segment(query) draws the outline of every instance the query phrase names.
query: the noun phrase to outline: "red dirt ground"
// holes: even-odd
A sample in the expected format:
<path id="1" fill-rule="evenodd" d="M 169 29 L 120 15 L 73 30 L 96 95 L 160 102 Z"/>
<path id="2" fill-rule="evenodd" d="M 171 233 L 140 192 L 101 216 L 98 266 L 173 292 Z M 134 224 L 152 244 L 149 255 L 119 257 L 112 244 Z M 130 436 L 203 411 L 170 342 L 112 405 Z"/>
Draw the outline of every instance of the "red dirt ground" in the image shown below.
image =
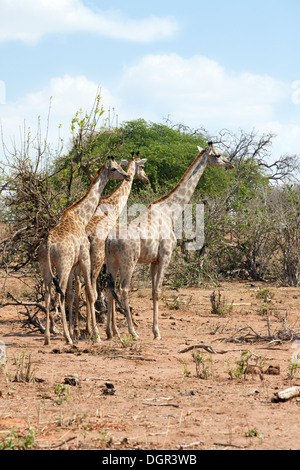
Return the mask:
<path id="1" fill-rule="evenodd" d="M 86 449 L 205 450 L 220 449 L 271 450 L 300 449 L 299 429 L 300 413 L 300 398 L 295 398 L 277 404 L 272 400 L 275 393 L 292 386 L 300 385 L 300 369 L 293 379 L 289 377 L 292 356 L 300 345 L 292 341 L 270 344 L 266 341 L 250 343 L 224 342 L 233 336 L 238 337 L 254 331 L 238 329 L 249 326 L 259 335 L 268 336 L 267 317 L 269 317 L 272 335 L 283 328 L 283 318 L 287 315 L 286 328 L 299 333 L 300 289 L 246 282 L 221 283 L 220 293 L 234 308 L 223 316 L 212 314 L 210 298 L 213 288 L 181 289 L 177 291 L 165 288 L 160 308 L 159 323 L 162 341 L 152 340 L 152 306 L 150 289 L 141 289 L 132 293 L 131 299 L 141 340 L 137 342 L 129 340 L 124 318 L 119 319 L 120 333 L 126 344 L 122 346 L 118 339 L 106 341 L 104 324 L 99 327 L 103 342 L 95 345 L 83 338 L 74 347 L 66 346 L 61 335 L 52 338 L 51 346 L 43 346 L 43 336 L 22 325 L 24 307 L 7 307 L 0 309 L 0 341 L 5 343 L 7 363 L 0 371 L 0 442 L 4 442 L 8 433 L 14 429 L 18 436 L 28 436 L 30 427 L 34 428 L 34 449 Z M 279 366 L 280 375 L 254 374 L 248 372 L 245 378 L 235 376 L 243 350 L 260 356 L 259 363 L 265 372 L 269 366 Z M 204 379 L 197 376 L 192 350 L 185 352 L 178 351 L 196 344 L 210 345 L 216 353 L 198 349 L 204 355 L 208 378 Z M 20 369 L 15 362 L 23 356 L 30 359 L 33 375 L 40 380 L 28 383 L 12 381 Z M 65 376 L 78 375 L 79 385 L 63 388 Z M 268 288 L 272 298 L 268 304 L 258 297 L 259 288 Z M 105 383 L 113 384 L 111 395 Z M 249 364 L 254 364 L 254 355 Z M 232 370 L 230 377 L 229 364 Z"/>

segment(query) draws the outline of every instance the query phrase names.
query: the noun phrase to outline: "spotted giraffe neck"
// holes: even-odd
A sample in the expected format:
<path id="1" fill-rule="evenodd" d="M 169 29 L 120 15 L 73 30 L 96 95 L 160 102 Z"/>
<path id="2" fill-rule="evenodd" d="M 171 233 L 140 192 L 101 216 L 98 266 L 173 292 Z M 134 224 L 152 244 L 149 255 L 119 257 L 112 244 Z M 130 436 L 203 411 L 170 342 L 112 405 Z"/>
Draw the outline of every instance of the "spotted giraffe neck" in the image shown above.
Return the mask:
<path id="1" fill-rule="evenodd" d="M 204 148 L 199 154 L 178 183 L 175 188 L 166 195 L 158 199 L 150 204 L 149 208 L 154 206 L 154 205 L 160 208 L 164 206 L 170 206 L 175 205 L 183 209 L 185 204 L 188 204 L 205 169 L 207 164 L 207 158 L 206 151 Z"/>
<path id="2" fill-rule="evenodd" d="M 117 218 L 124 208 L 127 202 L 131 189 L 133 183 L 133 179 L 135 174 L 135 160 L 130 160 L 127 171 L 127 174 L 131 176 L 131 180 L 129 181 L 124 180 L 121 184 L 113 193 L 106 197 L 101 197 L 99 203 L 98 207 L 95 213 L 95 216 L 103 215 L 103 211 L 105 211 L 105 206 L 114 209 L 114 214 Z"/>
<path id="3" fill-rule="evenodd" d="M 102 193 L 104 188 L 108 181 L 108 174 L 105 168 L 105 165 L 103 165 L 94 178 L 87 193 L 82 198 L 67 209 L 64 213 L 63 217 L 72 215 L 73 217 L 77 218 L 79 223 L 80 222 L 85 228 L 94 214 L 97 207 L 99 203 L 100 197 Z"/>

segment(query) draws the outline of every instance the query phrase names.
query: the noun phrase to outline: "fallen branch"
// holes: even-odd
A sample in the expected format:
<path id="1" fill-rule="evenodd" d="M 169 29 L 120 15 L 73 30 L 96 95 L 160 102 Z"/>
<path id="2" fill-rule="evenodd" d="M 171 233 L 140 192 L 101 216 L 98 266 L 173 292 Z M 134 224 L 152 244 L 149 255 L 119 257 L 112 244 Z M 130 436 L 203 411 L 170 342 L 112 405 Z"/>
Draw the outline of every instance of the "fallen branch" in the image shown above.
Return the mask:
<path id="1" fill-rule="evenodd" d="M 159 406 L 157 407 L 169 406 L 177 408 L 181 407 L 177 404 L 171 403 L 163 403 L 159 404 L 155 403 L 147 403 L 143 402 L 143 405 L 152 406 Z"/>
<path id="2" fill-rule="evenodd" d="M 263 336 L 257 333 L 251 326 L 247 325 L 248 326 L 239 329 L 234 335 L 227 339 L 224 339 L 224 342 L 255 342 L 260 341 L 267 342 L 272 340 L 274 338 L 271 336 Z M 239 336 L 240 337 L 235 337 L 236 334 L 245 330 L 249 332 L 245 335 Z"/>
<path id="3" fill-rule="evenodd" d="M 6 306 L 22 306 L 26 308 L 26 313 L 23 314 L 27 317 L 27 318 L 24 324 L 28 326 L 32 325 L 43 334 L 44 334 L 45 330 L 44 326 L 41 323 L 38 317 L 37 316 L 38 311 L 32 315 L 30 313 L 28 307 L 37 307 L 35 308 L 42 310 L 46 314 L 46 310 L 44 306 L 37 302 L 23 301 L 21 301 L 16 298 L 9 292 L 7 294 L 7 298 L 11 297 L 10 298 L 14 301 L 10 302 L 6 302 L 2 304 L 0 304 L 0 308 L 2 308 Z"/>
<path id="4" fill-rule="evenodd" d="M 300 396 L 300 386 L 296 386 L 289 388 L 279 392 L 274 393 L 274 395 L 271 401 L 276 403 L 279 402 L 284 402 L 290 399 Z"/>
<path id="5" fill-rule="evenodd" d="M 23 328 L 25 326 L 29 327 L 31 331 L 29 332 L 31 333 L 37 330 L 41 332 L 43 335 L 45 332 L 45 328 L 41 323 L 38 317 L 36 316 L 38 312 L 36 312 L 32 317 L 28 309 L 28 307 L 25 307 L 27 311 L 26 315 L 24 312 L 23 314 L 27 316 L 27 318 L 24 322 Z M 35 328 L 36 329 L 32 329 L 31 326 L 32 324 Z"/>
<path id="6" fill-rule="evenodd" d="M 108 355 L 105 357 L 112 358 L 119 358 L 133 360 L 138 360 L 152 362 L 156 362 L 156 359 L 146 358 L 142 356 L 128 356 L 120 354 L 116 354 L 114 355 Z"/>
<path id="7" fill-rule="evenodd" d="M 202 441 L 196 441 L 198 442 L 193 442 L 189 444 L 181 444 L 177 445 L 177 448 L 181 450 L 182 449 L 190 448 L 191 447 L 195 447 L 199 446 L 204 445 L 204 442 Z"/>
<path id="8" fill-rule="evenodd" d="M 203 344 L 196 344 L 198 345 L 194 345 L 188 346 L 188 347 L 178 351 L 178 353 L 184 353 L 197 348 L 200 348 L 204 349 L 208 352 L 212 353 L 213 354 L 217 354 L 217 353 L 211 346 Z"/>
<path id="9" fill-rule="evenodd" d="M 274 333 L 272 335 L 271 332 L 270 321 L 268 317 L 267 321 L 268 335 L 261 335 L 258 333 L 249 325 L 238 330 L 229 338 L 218 338 L 218 341 L 238 343 L 247 342 L 245 343 L 265 342 L 271 344 L 277 343 L 282 345 L 282 342 L 289 342 L 297 340 L 300 340 L 300 334 L 292 330 L 293 329 L 286 328 L 285 324 L 286 318 L 283 319 L 283 327 Z M 243 335 L 237 337 L 236 335 L 243 331 L 247 331 L 247 334 Z"/>
<path id="10" fill-rule="evenodd" d="M 214 445 L 218 446 L 227 447 L 231 447 L 241 449 L 245 448 L 244 447 L 232 444 L 228 444 L 215 442 Z"/>
<path id="11" fill-rule="evenodd" d="M 220 350 L 216 351 L 216 350 L 211 347 L 213 346 L 202 344 L 198 344 L 189 346 L 188 347 L 178 351 L 178 353 L 183 353 L 187 352 L 191 350 L 200 348 L 204 349 L 208 352 L 212 354 L 225 354 L 232 351 L 236 351 L 236 349 L 224 350 Z"/>
<path id="12" fill-rule="evenodd" d="M 41 448 L 46 448 L 44 449 L 50 448 L 52 449 L 60 447 L 77 438 L 75 436 L 61 442 L 57 444 L 50 445 L 44 444 L 36 444 L 36 447 Z"/>
<path id="13" fill-rule="evenodd" d="M 40 309 L 45 313 L 46 313 L 46 308 L 41 304 L 37 302 L 32 302 L 26 301 L 28 302 L 21 301 L 17 299 L 9 292 L 7 294 L 7 298 L 11 297 L 10 298 L 14 301 L 12 302 L 5 302 L 1 304 L 0 303 L 0 308 L 3 308 L 7 306 L 31 306 L 36 307 Z"/>

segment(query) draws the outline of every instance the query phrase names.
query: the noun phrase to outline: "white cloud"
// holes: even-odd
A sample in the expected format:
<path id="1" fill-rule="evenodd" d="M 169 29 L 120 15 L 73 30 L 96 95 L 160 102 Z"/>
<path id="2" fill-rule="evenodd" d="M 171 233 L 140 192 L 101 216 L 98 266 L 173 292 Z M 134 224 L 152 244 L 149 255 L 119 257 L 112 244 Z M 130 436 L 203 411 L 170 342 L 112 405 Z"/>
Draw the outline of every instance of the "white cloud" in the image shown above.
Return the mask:
<path id="1" fill-rule="evenodd" d="M 272 132 L 275 136 L 272 147 L 274 157 L 278 158 L 279 156 L 287 154 L 291 155 L 298 154 L 300 157 L 300 125 L 293 123 L 286 123 L 277 121 L 274 121 L 263 124 L 259 130 L 264 133 Z"/>
<path id="2" fill-rule="evenodd" d="M 125 97 L 124 106 L 137 110 L 141 106 L 148 109 L 149 113 L 160 113 L 158 118 L 171 114 L 175 119 L 185 124 L 197 127 L 202 126 L 209 128 L 216 128 L 237 126 L 241 128 L 250 126 L 254 127 L 275 119 L 274 112 L 276 105 L 286 98 L 289 88 L 283 83 L 267 75 L 256 75 L 248 73 L 234 74 L 229 73 L 217 62 L 201 56 L 194 56 L 186 60 L 177 54 L 169 55 L 148 55 L 134 65 L 127 68 L 120 84 L 119 95 Z"/>
<path id="3" fill-rule="evenodd" d="M 196 128 L 205 127 L 210 134 L 215 134 L 225 127 L 234 132 L 240 129 L 247 131 L 254 129 L 260 133 L 273 132 L 278 136 L 274 141 L 274 153 L 276 157 L 285 153 L 300 153 L 300 125 L 291 121 L 288 111 L 285 115 L 277 111 L 285 107 L 286 101 L 292 107 L 290 86 L 271 77 L 246 73 L 238 74 L 230 74 L 216 62 L 200 56 L 185 59 L 175 54 L 169 55 L 150 55 L 124 70 L 116 87 L 108 89 L 101 87 L 102 103 L 106 112 L 112 107 L 119 116 L 119 122 L 139 118 L 159 122 L 169 115 L 173 123 L 180 123 Z M 43 128 L 45 130 L 50 97 L 52 101 L 49 141 L 56 144 L 59 124 L 62 124 L 61 135 L 67 143 L 70 133 L 70 123 L 76 112 L 81 108 L 85 112 L 91 110 L 99 85 L 84 76 L 75 76 L 53 77 L 43 89 L 27 95 L 17 102 L 1 105 L 1 119 L 5 136 L 9 139 L 15 135 L 18 139 L 19 128 L 25 120 L 35 132 L 37 117 L 41 116 Z"/>
<path id="4" fill-rule="evenodd" d="M 85 113 L 90 111 L 92 107 L 97 94 L 100 90 L 101 99 L 101 103 L 106 111 L 99 125 L 103 123 L 109 108 L 118 107 L 118 102 L 110 93 L 107 89 L 101 88 L 94 82 L 89 80 L 84 76 L 71 77 L 69 74 L 64 76 L 52 78 L 47 86 L 43 89 L 34 93 L 29 93 L 17 102 L 10 102 L 1 106 L 1 125 L 5 142 L 9 149 L 11 141 L 16 140 L 17 145 L 22 142 L 18 142 L 20 132 L 24 127 L 24 122 L 31 130 L 32 135 L 36 135 L 38 119 L 40 117 L 42 132 L 42 137 L 46 137 L 47 123 L 47 118 L 51 101 L 50 121 L 48 137 L 48 142 L 55 146 L 58 142 L 58 137 L 63 138 L 67 146 L 71 135 L 71 121 L 77 111 L 81 109 Z"/>
<path id="5" fill-rule="evenodd" d="M 172 36 L 177 31 L 177 25 L 174 19 L 168 17 L 162 18 L 154 16 L 142 19 L 132 19 L 118 11 L 113 10 L 107 11 L 93 10 L 83 4 L 82 0 L 1 0 L 0 7 L 0 42 L 19 40 L 31 44 L 36 44 L 44 35 L 54 33 L 89 32 L 108 37 L 133 41 L 147 42 Z"/>

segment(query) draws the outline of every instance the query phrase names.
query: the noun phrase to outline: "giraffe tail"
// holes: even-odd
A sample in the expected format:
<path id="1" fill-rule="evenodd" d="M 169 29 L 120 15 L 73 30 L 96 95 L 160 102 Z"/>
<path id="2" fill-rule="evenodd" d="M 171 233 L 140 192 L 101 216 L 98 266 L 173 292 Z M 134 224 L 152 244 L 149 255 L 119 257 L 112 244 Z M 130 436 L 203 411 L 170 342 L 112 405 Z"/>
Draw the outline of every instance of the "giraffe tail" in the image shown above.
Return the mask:
<path id="1" fill-rule="evenodd" d="M 52 278 L 56 291 L 60 294 L 61 298 L 61 301 L 63 301 L 65 296 L 60 287 L 59 282 L 57 278 L 53 276 Z"/>
<path id="2" fill-rule="evenodd" d="M 117 294 L 115 290 L 115 283 L 113 277 L 111 273 L 109 273 L 106 275 L 106 279 L 107 285 L 112 294 L 113 297 L 118 305 L 119 308 L 122 314 L 126 316 L 127 315 L 126 310 L 122 305 Z"/>

